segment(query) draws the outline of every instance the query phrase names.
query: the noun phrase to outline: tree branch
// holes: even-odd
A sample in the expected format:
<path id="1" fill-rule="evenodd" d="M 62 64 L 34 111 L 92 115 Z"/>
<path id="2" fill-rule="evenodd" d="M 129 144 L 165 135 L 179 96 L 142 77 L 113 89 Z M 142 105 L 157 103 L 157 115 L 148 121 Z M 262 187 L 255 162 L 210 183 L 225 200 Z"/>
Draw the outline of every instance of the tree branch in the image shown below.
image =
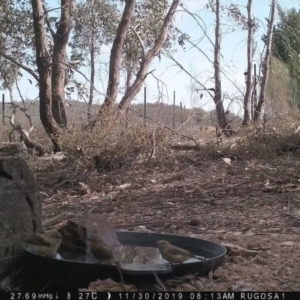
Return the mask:
<path id="1" fill-rule="evenodd" d="M 145 57 L 145 48 L 141 39 L 139 35 L 136 30 L 138 30 L 136 29 L 140 26 L 138 25 L 134 28 L 132 28 L 132 29 L 138 40 L 142 49 L 142 59 L 146 58 Z"/>
<path id="2" fill-rule="evenodd" d="M 154 45 L 152 49 L 149 50 L 142 60 L 141 65 L 135 80 L 133 84 L 129 87 L 124 96 L 121 100 L 119 104 L 119 109 L 127 108 L 130 103 L 134 97 L 138 94 L 144 81 L 149 73 L 147 73 L 149 66 L 151 62 L 163 47 L 168 37 L 169 29 L 171 25 L 173 17 L 179 4 L 179 0 L 173 0 L 168 12 L 164 20 L 161 32 Z"/>
<path id="3" fill-rule="evenodd" d="M 45 5 L 43 6 L 45 13 L 45 20 L 48 28 L 52 36 L 52 37 L 54 41 L 55 36 L 55 32 L 51 26 L 51 24 L 48 18 L 48 13 L 46 9 Z"/>
<path id="4" fill-rule="evenodd" d="M 2 51 L 0 49 L 0 56 L 1 56 L 13 63 L 20 67 L 22 69 L 26 71 L 30 74 L 39 82 L 39 78 L 37 74 L 31 69 L 23 64 L 19 62 L 13 57 L 6 54 Z"/>

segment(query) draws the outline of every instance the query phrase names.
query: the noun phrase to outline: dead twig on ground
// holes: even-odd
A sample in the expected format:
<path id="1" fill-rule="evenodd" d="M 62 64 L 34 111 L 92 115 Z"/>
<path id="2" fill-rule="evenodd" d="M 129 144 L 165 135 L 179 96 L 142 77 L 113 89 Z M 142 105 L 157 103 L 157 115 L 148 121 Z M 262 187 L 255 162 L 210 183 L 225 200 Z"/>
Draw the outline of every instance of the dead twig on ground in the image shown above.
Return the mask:
<path id="1" fill-rule="evenodd" d="M 300 253 L 298 253 L 298 254 L 294 256 L 290 259 L 278 267 L 276 271 L 276 273 L 277 275 L 279 271 L 285 266 L 291 262 L 295 259 L 300 256 Z"/>

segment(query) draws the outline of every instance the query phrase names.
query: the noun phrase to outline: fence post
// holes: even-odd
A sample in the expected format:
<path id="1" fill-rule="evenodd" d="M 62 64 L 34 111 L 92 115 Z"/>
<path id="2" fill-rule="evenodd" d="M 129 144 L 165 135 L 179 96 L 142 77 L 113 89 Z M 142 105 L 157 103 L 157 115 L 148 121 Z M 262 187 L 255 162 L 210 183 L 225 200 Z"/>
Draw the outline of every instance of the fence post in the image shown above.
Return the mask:
<path id="1" fill-rule="evenodd" d="M 3 92 L 2 97 L 2 115 L 3 127 L 5 124 L 5 95 Z"/>
<path id="2" fill-rule="evenodd" d="M 183 111 L 182 102 L 180 102 L 180 118 L 181 126 L 183 123 Z"/>
<path id="3" fill-rule="evenodd" d="M 173 127 L 175 130 L 175 92 L 174 90 L 173 97 Z"/>
<path id="4" fill-rule="evenodd" d="M 147 112 L 146 108 L 147 104 L 146 93 L 146 87 L 144 87 L 144 124 L 146 127 L 146 116 Z"/>

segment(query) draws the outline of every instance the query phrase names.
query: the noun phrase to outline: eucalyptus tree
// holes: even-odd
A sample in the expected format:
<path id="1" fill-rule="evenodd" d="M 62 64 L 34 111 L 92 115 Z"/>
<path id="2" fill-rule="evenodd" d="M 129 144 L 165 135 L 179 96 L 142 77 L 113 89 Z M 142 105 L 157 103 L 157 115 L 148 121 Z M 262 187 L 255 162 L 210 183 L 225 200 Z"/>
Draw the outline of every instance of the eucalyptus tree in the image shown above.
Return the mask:
<path id="1" fill-rule="evenodd" d="M 73 26 L 75 12 L 75 0 L 61 0 L 58 8 L 48 8 L 44 0 L 24 0 L 20 1 L 4 0 L 13 7 L 18 6 L 23 8 L 18 16 L 13 22 L 10 30 L 15 32 L 10 35 L 20 42 L 16 53 L 8 54 L 9 44 L 1 38 L 2 46 L 0 50 L 0 59 L 5 59 L 31 74 L 38 81 L 39 93 L 41 122 L 54 145 L 54 151 L 59 151 L 61 148 L 58 140 L 59 130 L 55 123 L 64 128 L 68 125 L 64 105 L 66 77 L 67 68 L 75 69 L 68 63 L 66 50 Z M 120 106 L 126 107 L 140 90 L 142 85 L 148 74 L 148 69 L 150 64 L 168 40 L 173 17 L 179 4 L 179 0 L 173 0 L 169 6 L 167 13 L 162 13 L 161 7 L 168 2 L 157 0 L 127 0 L 120 21 L 116 23 L 112 22 L 116 27 L 113 39 L 109 69 L 109 79 L 104 106 L 115 102 L 117 95 L 122 57 L 125 52 L 124 44 L 129 28 L 133 31 L 140 48 L 142 55 L 138 58 L 139 68 L 135 79 L 121 101 Z M 99 21 L 96 14 L 85 29 L 94 31 L 94 42 L 97 41 L 96 31 L 98 22 L 104 22 L 102 15 L 99 15 Z M 156 24 L 161 24 L 157 28 L 157 36 L 151 36 L 148 30 L 153 29 Z M 54 10 L 60 10 L 60 18 L 55 19 L 51 15 Z M 110 0 L 118 9 L 124 1 Z M 133 14 L 139 23 L 133 23 L 134 27 L 130 27 Z M 110 10 L 107 14 L 107 25 L 111 21 L 109 18 Z M 94 1 L 92 6 L 98 5 L 98 1 Z M 1 9 L 6 9 L 4 4 Z M 95 8 L 92 13 L 97 13 Z M 86 37 L 91 35 L 85 33 Z"/>
<path id="2" fill-rule="evenodd" d="M 99 111 L 99 117 L 105 111 L 110 109 L 116 101 L 119 86 L 120 70 L 122 67 L 128 68 L 131 76 L 136 66 L 137 73 L 132 84 L 128 85 L 126 91 L 119 104 L 120 109 L 128 107 L 131 102 L 141 89 L 143 83 L 148 75 L 148 70 L 151 63 L 168 41 L 170 31 L 174 15 L 179 4 L 179 0 L 173 0 L 170 5 L 168 1 L 156 0 L 127 0 L 125 6 L 121 20 L 118 26 L 115 38 L 112 45 L 109 69 L 109 77 L 106 95 L 103 105 Z M 135 38 L 136 44 L 133 43 L 133 35 Z"/>
<path id="3" fill-rule="evenodd" d="M 31 25 L 30 11 L 28 6 L 25 1 L 21 2 L 16 2 L 12 0 L 3 0 L 0 4 L 0 16 L 2 21 L 0 27 L 0 80 L 2 83 L 2 89 L 9 89 L 10 99 L 13 103 L 13 88 L 17 80 L 23 74 L 20 70 L 20 64 L 25 63 L 32 66 L 32 51 L 30 51 L 32 44 L 32 40 L 29 32 L 24 29 Z M 17 64 L 6 58 L 8 57 L 16 60 L 20 63 Z"/>
<path id="4" fill-rule="evenodd" d="M 168 9 L 168 0 L 154 1 L 147 0 L 145 1 L 140 1 L 135 7 L 133 13 L 131 22 L 132 26 L 132 29 L 128 31 L 123 47 L 122 55 L 123 57 L 121 67 L 125 72 L 125 90 L 126 92 L 131 85 L 133 75 L 138 72 L 143 56 L 143 51 L 149 50 L 154 44 L 156 39 L 160 32 L 163 25 L 165 15 Z M 169 47 L 169 42 L 164 45 Z M 141 46 L 141 42 L 143 42 L 143 47 Z"/>
<path id="5" fill-rule="evenodd" d="M 126 71 L 126 81 L 125 94 L 122 98 L 119 104 L 120 109 L 128 107 L 141 88 L 148 74 L 148 69 L 151 63 L 156 56 L 160 56 L 161 49 L 166 48 L 170 50 L 173 46 L 172 39 L 175 39 L 172 23 L 174 14 L 175 14 L 179 2 L 173 1 L 170 6 L 170 1 L 166 0 L 141 0 L 143 1 L 138 1 L 134 9 L 131 22 L 131 29 L 127 34 L 123 48 L 123 61 L 121 67 Z"/>
<path id="6" fill-rule="evenodd" d="M 47 133 L 53 142 L 55 151 L 59 151 L 60 147 L 57 139 L 59 131 L 54 122 L 53 118 L 60 127 L 67 127 L 67 121 L 64 106 L 64 91 L 66 59 L 66 48 L 72 27 L 74 11 L 74 0 L 61 0 L 61 4 L 59 8 L 48 9 L 44 0 L 24 0 L 20 1 L 4 0 L 10 3 L 14 10 L 14 16 L 5 19 L 12 24 L 8 28 L 10 36 L 17 48 L 16 52 L 9 54 L 10 44 L 2 40 L 3 46 L 0 51 L 0 57 L 6 59 L 32 75 L 38 83 L 39 90 L 40 110 L 40 119 Z M 56 27 L 54 30 L 48 13 L 55 10 L 60 10 L 61 14 L 59 19 L 56 23 Z"/>
<path id="7" fill-rule="evenodd" d="M 89 118 L 91 115 L 91 107 L 93 102 L 95 79 L 96 59 L 101 53 L 101 46 L 111 44 L 115 35 L 118 23 L 121 19 L 114 1 L 104 0 L 88 0 L 86 1 L 80 1 L 77 5 L 77 9 L 75 17 L 75 22 L 73 35 L 70 43 L 71 51 L 71 63 L 78 64 L 76 65 L 84 64 L 88 57 L 91 72 L 90 70 L 90 87 L 89 91 L 88 114 Z"/>
<path id="8" fill-rule="evenodd" d="M 251 107 L 251 101 L 253 86 L 252 70 L 253 66 L 253 39 L 255 24 L 253 21 L 253 0 L 248 0 L 247 7 L 248 17 L 247 24 L 248 29 L 247 50 L 247 67 L 246 88 L 246 92 L 244 98 L 244 114 L 243 125 L 248 125 L 248 124 L 251 119 L 251 111 L 254 111 Z"/>

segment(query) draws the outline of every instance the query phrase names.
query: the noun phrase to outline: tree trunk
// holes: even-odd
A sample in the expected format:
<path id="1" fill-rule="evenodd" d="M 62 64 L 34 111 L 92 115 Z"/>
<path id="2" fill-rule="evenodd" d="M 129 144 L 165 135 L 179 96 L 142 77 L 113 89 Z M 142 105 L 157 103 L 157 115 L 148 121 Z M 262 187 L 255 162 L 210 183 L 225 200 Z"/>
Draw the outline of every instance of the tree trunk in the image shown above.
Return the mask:
<path id="1" fill-rule="evenodd" d="M 47 133 L 51 139 L 54 146 L 54 151 L 57 152 L 61 150 L 57 139 L 58 137 L 58 130 L 54 124 L 51 109 L 52 92 L 51 87 L 51 59 L 50 59 L 48 42 L 46 34 L 44 17 L 45 13 L 44 12 L 42 0 L 31 0 L 32 4 L 33 14 L 33 21 L 35 37 L 36 56 L 36 60 L 39 76 L 39 88 L 40 110 L 40 118 L 43 125 Z"/>
<path id="2" fill-rule="evenodd" d="M 266 87 L 267 85 L 269 75 L 270 59 L 271 54 L 272 50 L 273 35 L 273 31 L 275 18 L 275 14 L 277 2 L 276 0 L 272 0 L 271 8 L 271 12 L 270 14 L 271 16 L 268 29 L 267 42 L 268 40 L 267 45 L 265 57 L 262 63 L 262 75 L 263 73 L 261 84 L 261 89 L 259 98 L 257 106 L 255 110 L 254 117 L 254 122 L 258 122 L 260 118 L 261 113 L 265 100 Z"/>
<path id="3" fill-rule="evenodd" d="M 118 27 L 111 51 L 109 70 L 109 74 L 108 85 L 105 99 L 103 104 L 99 111 L 98 115 L 101 115 L 103 108 L 110 108 L 116 101 L 118 91 L 120 71 L 120 65 L 122 53 L 122 48 L 127 35 L 128 30 L 130 26 L 132 16 L 135 4 L 135 0 L 127 0 L 122 17 L 122 18 Z"/>
<path id="4" fill-rule="evenodd" d="M 252 92 L 251 94 L 252 88 L 252 75 L 253 53 L 253 41 L 254 27 L 252 11 L 253 7 L 253 0 L 248 0 L 247 10 L 248 12 L 248 35 L 247 50 L 247 54 L 248 64 L 247 71 L 246 92 L 244 98 L 244 116 L 243 125 L 246 126 L 248 125 L 250 120 L 251 98 Z"/>
<path id="5" fill-rule="evenodd" d="M 52 110 L 53 116 L 57 124 L 61 127 L 66 128 L 67 126 L 67 118 L 64 104 L 65 100 L 65 90 L 66 62 L 66 49 L 72 27 L 73 20 L 74 0 L 61 0 L 61 15 L 60 20 L 58 24 L 57 31 L 54 37 L 52 75 Z"/>
<path id="6" fill-rule="evenodd" d="M 173 0 L 167 15 L 164 21 L 160 36 L 156 40 L 154 47 L 145 55 L 142 60 L 140 69 L 133 84 L 130 86 L 123 97 L 120 102 L 119 107 L 121 109 L 127 108 L 136 95 L 138 94 L 142 87 L 142 85 L 146 78 L 149 66 L 152 61 L 156 56 L 164 45 L 167 39 L 171 23 L 176 10 L 179 4 L 179 0 Z"/>
<path id="7" fill-rule="evenodd" d="M 11 103 L 14 103 L 13 92 L 12 86 L 9 86 L 8 84 L 9 95 Z"/>
<path id="8" fill-rule="evenodd" d="M 215 92 L 214 101 L 216 106 L 216 110 L 218 121 L 219 126 L 223 132 L 227 135 L 233 134 L 232 133 L 232 129 L 230 125 L 227 121 L 223 105 L 222 98 L 221 80 L 220 61 L 221 38 L 220 15 L 220 0 L 216 0 L 216 21 L 215 36 L 214 59 L 214 64 L 215 86 Z"/>
<path id="9" fill-rule="evenodd" d="M 254 113 L 256 109 L 257 105 L 257 77 L 256 64 L 254 64 L 254 73 L 253 86 L 251 100 L 251 119 L 253 123 L 254 121 Z"/>
<path id="10" fill-rule="evenodd" d="M 93 102 L 94 90 L 95 71 L 95 31 L 93 30 L 91 35 L 90 48 L 91 69 L 90 78 L 90 91 L 89 95 L 88 112 L 88 118 L 90 121 L 91 117 L 91 111 Z"/>
<path id="11" fill-rule="evenodd" d="M 131 85 L 132 71 L 132 69 L 128 68 L 126 71 L 126 75 L 125 90 L 125 94 L 126 94 L 128 90 Z M 128 106 L 125 111 L 125 126 L 127 129 L 128 125 L 128 113 L 129 111 Z"/>

